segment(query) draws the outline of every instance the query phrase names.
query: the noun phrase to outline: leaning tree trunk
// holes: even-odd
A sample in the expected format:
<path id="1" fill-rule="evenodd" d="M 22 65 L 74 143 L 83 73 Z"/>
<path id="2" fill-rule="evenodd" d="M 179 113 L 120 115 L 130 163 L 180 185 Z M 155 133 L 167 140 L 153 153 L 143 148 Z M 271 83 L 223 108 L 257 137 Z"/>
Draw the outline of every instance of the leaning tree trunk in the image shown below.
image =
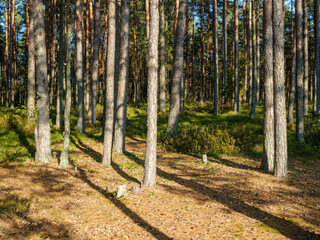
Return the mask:
<path id="1" fill-rule="evenodd" d="M 297 33 L 296 31 L 297 49 L 296 63 L 297 71 L 297 90 L 296 88 L 297 95 L 296 102 L 297 100 L 296 108 L 297 106 L 296 113 L 296 133 L 298 140 L 300 143 L 304 143 L 304 118 L 303 91 L 303 50 L 302 21 L 302 0 L 296 0 L 296 25 Z"/>
<path id="2" fill-rule="evenodd" d="M 76 74 L 75 72 L 78 89 L 78 104 L 77 102 L 78 109 L 77 130 L 81 132 L 85 132 L 84 103 L 84 86 L 83 65 L 83 27 L 82 6 L 82 1 L 84 0 L 76 0 L 76 7 L 75 11 L 76 15 L 76 25 L 75 29 L 76 41 L 76 64 L 75 68 Z"/>
<path id="3" fill-rule="evenodd" d="M 160 92 L 159 107 L 161 112 L 166 112 L 166 59 L 165 38 L 165 25 L 164 0 L 160 0 L 159 10 L 160 16 L 160 66 L 160 71 L 159 75 L 160 85 Z"/>
<path id="4" fill-rule="evenodd" d="M 218 31 L 217 12 L 217 0 L 213 0 L 213 46 L 214 50 L 213 54 L 213 58 L 214 78 L 214 111 L 214 115 L 218 115 L 219 97 L 219 89 L 218 62 Z"/>
<path id="5" fill-rule="evenodd" d="M 320 93 L 320 69 L 319 43 L 320 45 L 319 36 L 319 23 L 320 11 L 320 7 L 319 0 L 314 0 L 315 16 L 314 33 L 315 31 L 315 88 L 314 107 L 314 115 L 317 116 L 319 115 Z"/>
<path id="6" fill-rule="evenodd" d="M 115 127 L 114 146 L 114 150 L 118 153 L 125 153 L 125 136 L 127 108 L 127 90 L 128 86 L 129 66 L 129 21 L 130 9 L 129 0 L 121 0 L 121 24 L 120 29 L 121 27 L 120 34 L 121 37 L 120 42 L 120 50 L 119 73 L 118 88 L 117 101 L 116 114 Z"/>
<path id="7" fill-rule="evenodd" d="M 64 122 L 65 128 L 64 133 L 63 144 L 63 148 L 60 160 L 60 167 L 67 167 L 69 162 L 68 159 L 69 146 L 70 136 L 70 119 L 71 99 L 72 90 L 71 83 L 71 56 L 70 52 L 71 40 L 71 27 L 69 24 L 67 32 L 67 38 L 66 57 L 67 61 L 66 80 L 66 100 L 65 105 Z"/>
<path id="8" fill-rule="evenodd" d="M 114 114 L 114 95 L 115 73 L 115 64 L 116 32 L 116 0 L 109 0 L 108 7 L 108 12 L 109 16 L 108 23 L 108 42 L 107 49 L 108 47 L 106 63 L 107 70 L 106 68 L 107 74 L 106 78 L 105 107 L 105 119 L 104 142 L 104 146 L 102 162 L 103 165 L 111 165 L 112 159 L 113 132 Z"/>
<path id="9" fill-rule="evenodd" d="M 29 9 L 26 10 L 29 11 L 29 29 L 28 50 L 28 97 L 27 101 L 28 109 L 28 120 L 30 121 L 34 121 L 35 119 L 35 56 L 34 27 L 34 9 L 33 0 L 29 0 Z"/>
<path id="10" fill-rule="evenodd" d="M 151 187 L 156 185 L 156 171 L 157 149 L 157 95 L 158 73 L 158 47 L 159 25 L 159 12 L 158 8 L 159 4 L 159 0 L 150 0 L 150 21 L 148 49 L 148 97 L 147 101 L 148 105 L 147 110 L 147 119 L 148 125 L 147 134 L 146 149 L 145 166 L 144 175 L 142 183 L 142 186 Z"/>
<path id="11" fill-rule="evenodd" d="M 92 76 L 91 93 L 89 110 L 91 117 L 91 123 L 94 124 L 96 123 L 96 113 L 97 93 L 97 86 L 99 70 L 99 58 L 100 38 L 100 0 L 96 0 L 94 6 L 94 43 L 92 47 L 93 47 L 92 68 Z"/>
<path id="12" fill-rule="evenodd" d="M 51 147 L 49 116 L 49 99 L 48 90 L 47 67 L 46 44 L 45 38 L 44 21 L 43 2 L 40 0 L 34 0 L 34 26 L 36 26 L 34 30 L 35 36 L 35 44 L 36 64 L 37 91 L 38 99 L 37 98 L 38 121 L 37 133 L 35 137 L 38 141 L 36 159 L 39 162 L 46 163 L 52 160 Z"/>
<path id="13" fill-rule="evenodd" d="M 263 63 L 264 85 L 264 142 L 263 147 L 264 147 L 262 160 L 261 167 L 263 170 L 273 172 L 274 168 L 274 157 L 275 145 L 274 138 L 275 134 L 274 129 L 274 101 L 273 78 L 273 40 L 272 17 L 272 1 L 268 0 L 264 0 L 263 5 L 263 43 Z"/>
<path id="14" fill-rule="evenodd" d="M 275 0 L 273 3 L 273 48 L 274 66 L 273 64 L 274 92 L 275 128 L 275 164 L 274 173 L 275 177 L 287 177 L 287 132 L 286 115 L 285 92 L 284 53 L 284 23 L 283 8 L 282 1 Z"/>
<path id="15" fill-rule="evenodd" d="M 166 132 L 170 133 L 174 132 L 178 130 L 179 118 L 180 105 L 181 89 L 181 82 L 183 78 L 183 59 L 184 37 L 186 18 L 187 3 L 186 0 L 181 0 L 179 7 L 179 13 L 176 34 L 174 55 L 173 70 L 172 85 L 171 96 L 170 111 L 168 120 L 168 124 Z"/>
<path id="16" fill-rule="evenodd" d="M 238 21 L 239 17 L 238 12 L 238 0 L 235 0 L 234 3 L 234 39 L 235 47 L 234 51 L 235 57 L 235 70 L 234 68 L 235 74 L 235 93 L 234 110 L 235 112 L 239 112 L 239 69 L 239 35 L 239 30 Z"/>

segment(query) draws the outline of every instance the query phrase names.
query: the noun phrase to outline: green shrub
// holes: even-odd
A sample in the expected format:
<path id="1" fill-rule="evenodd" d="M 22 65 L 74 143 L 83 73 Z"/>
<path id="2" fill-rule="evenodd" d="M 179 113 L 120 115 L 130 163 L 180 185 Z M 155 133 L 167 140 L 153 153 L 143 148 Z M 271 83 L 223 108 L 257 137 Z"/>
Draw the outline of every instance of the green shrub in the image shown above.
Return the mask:
<path id="1" fill-rule="evenodd" d="M 238 147 L 235 144 L 235 139 L 231 135 L 229 130 L 225 127 L 221 125 L 219 126 L 211 124 L 207 126 L 203 126 L 181 127 L 178 132 L 170 135 L 162 134 L 159 139 L 165 149 L 171 151 L 175 151 L 188 154 L 198 154 L 196 155 L 206 154 L 210 156 L 216 156 L 220 154 L 227 154 L 231 155 L 239 151 Z"/>

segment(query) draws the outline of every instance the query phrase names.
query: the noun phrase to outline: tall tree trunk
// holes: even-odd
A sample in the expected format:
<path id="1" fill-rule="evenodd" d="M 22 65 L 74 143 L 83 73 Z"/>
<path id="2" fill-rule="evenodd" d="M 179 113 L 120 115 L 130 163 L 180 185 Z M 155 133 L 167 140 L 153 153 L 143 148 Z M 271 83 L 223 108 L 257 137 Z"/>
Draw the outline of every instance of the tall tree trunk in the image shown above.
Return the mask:
<path id="1" fill-rule="evenodd" d="M 292 28 L 291 26 L 292 32 L 292 56 L 291 75 L 291 79 L 289 97 L 288 118 L 288 122 L 291 124 L 293 124 L 293 117 L 294 107 L 295 97 L 296 79 L 296 27 L 293 27 L 294 23 L 294 21 L 292 18 Z M 291 4 L 293 4 L 293 1 L 291 1 Z"/>
<path id="2" fill-rule="evenodd" d="M 115 127 L 114 146 L 114 150 L 118 153 L 125 153 L 125 131 L 126 127 L 127 107 L 127 90 L 128 86 L 129 66 L 129 21 L 130 9 L 129 0 L 121 0 L 121 29 L 120 33 L 121 37 L 120 46 L 120 58 L 119 67 L 120 65 L 119 73 L 118 90 L 117 99 L 116 116 Z"/>
<path id="3" fill-rule="evenodd" d="M 78 87 L 78 104 L 77 102 L 78 109 L 77 130 L 81 132 L 85 132 L 84 105 L 84 87 L 83 66 L 83 23 L 82 8 L 82 4 L 83 0 L 76 0 L 76 7 L 75 11 L 76 15 L 76 27 L 75 31 L 76 39 L 76 79 Z"/>
<path id="4" fill-rule="evenodd" d="M 11 32 L 10 36 L 11 46 L 11 53 L 12 61 L 10 65 L 11 69 L 11 78 L 10 85 L 11 83 L 10 90 L 10 108 L 14 108 L 15 103 L 15 99 L 16 71 L 16 65 L 15 67 L 16 61 L 16 55 L 15 48 L 16 50 L 15 43 L 15 0 L 12 0 L 11 5 L 11 16 L 10 14 L 11 20 Z"/>
<path id="5" fill-rule="evenodd" d="M 61 156 L 60 161 L 60 167 L 67 167 L 68 165 L 68 154 L 69 150 L 70 132 L 70 119 L 71 99 L 72 90 L 71 83 L 71 55 L 70 51 L 71 41 L 71 27 L 69 24 L 67 32 L 67 38 L 66 57 L 67 61 L 66 78 L 66 100 L 64 116 L 64 124 L 65 128 L 64 130 L 63 147 Z"/>
<path id="6" fill-rule="evenodd" d="M 158 47 L 159 25 L 159 0 L 150 0 L 150 32 L 148 46 L 148 96 L 147 119 L 148 123 L 146 147 L 145 168 L 142 186 L 151 187 L 156 185 L 156 171 L 157 149 L 157 95 L 158 73 Z"/>
<path id="7" fill-rule="evenodd" d="M 244 0 L 243 3 L 243 17 L 244 35 L 244 51 L 245 61 L 244 80 L 244 89 L 243 98 L 243 102 L 247 102 L 248 88 L 248 47 L 247 40 L 248 36 L 247 34 L 248 30 L 247 21 L 247 5 L 246 1 L 248 0 Z"/>
<path id="8" fill-rule="evenodd" d="M 90 107 L 89 112 L 91 112 L 91 123 L 94 124 L 96 123 L 96 113 L 97 93 L 97 86 L 99 70 L 99 59 L 100 39 L 100 0 L 96 0 L 94 4 L 94 43 L 92 47 L 93 48 L 92 67 L 92 79 L 91 90 Z"/>
<path id="9" fill-rule="evenodd" d="M 287 133 L 286 114 L 285 93 L 284 54 L 284 27 L 283 6 L 281 1 L 273 1 L 273 51 L 274 63 L 273 67 L 274 71 L 273 73 L 274 83 L 274 93 L 275 129 L 275 166 L 274 173 L 275 177 L 287 177 Z"/>
<path id="10" fill-rule="evenodd" d="M 91 70 L 91 75 L 89 78 L 89 83 L 88 90 L 89 94 L 88 113 L 88 119 L 90 124 L 95 124 L 95 116 L 93 121 L 93 92 L 94 94 L 93 87 L 93 73 L 94 65 L 93 67 L 94 61 L 93 57 L 94 39 L 95 29 L 93 15 L 93 5 L 92 0 L 90 0 L 89 3 L 89 10 L 90 30 L 91 34 L 90 41 L 91 48 L 90 49 L 90 54 L 92 59 Z M 97 91 L 97 85 L 99 70 L 99 47 L 98 49 L 98 53 L 97 68 L 95 84 L 96 84 L 95 88 L 95 92 Z M 99 19 L 100 17 L 100 8 L 98 13 Z M 96 97 L 98 93 L 96 93 L 95 97 L 95 101 L 97 101 Z M 99 36 L 100 34 L 100 25 L 99 27 Z M 97 46 L 100 47 L 100 41 Z M 100 18 L 99 20 L 99 25 L 100 23 Z M 90 69 L 89 71 L 89 76 L 90 74 Z M 100 2 L 99 0 L 99 4 L 100 6 Z M 94 108 L 96 105 L 95 103 Z"/>
<path id="11" fill-rule="evenodd" d="M 63 112 L 63 84 L 64 64 L 64 37 L 65 7 L 65 0 L 61 0 L 60 3 L 60 22 L 59 43 L 59 69 L 58 78 L 57 98 L 56 127 L 60 129 L 63 125 L 63 120 L 62 116 Z"/>
<path id="12" fill-rule="evenodd" d="M 248 90 L 249 104 L 251 107 L 252 101 L 252 92 L 253 74 L 253 62 L 252 43 L 252 8 L 253 8 L 252 4 L 252 0 L 249 0 L 248 5 L 249 3 L 248 12 L 248 48 L 249 62 L 248 77 L 249 83 Z"/>
<path id="13" fill-rule="evenodd" d="M 274 105 L 273 74 L 273 40 L 272 17 L 272 1 L 268 0 L 264 0 L 263 3 L 263 53 L 263 63 L 264 85 L 264 142 L 263 147 L 264 147 L 262 160 L 261 167 L 263 170 L 273 172 L 274 169 L 275 139 L 274 111 Z"/>
<path id="14" fill-rule="evenodd" d="M 172 85 L 171 96 L 170 111 L 169 115 L 167 128 L 166 133 L 170 133 L 174 132 L 178 130 L 179 118 L 180 105 L 181 89 L 181 82 L 183 79 L 183 60 L 184 38 L 186 18 L 187 3 L 186 0 L 180 0 L 179 11 L 179 15 L 177 25 L 174 54 L 173 69 Z"/>
<path id="15" fill-rule="evenodd" d="M 217 15 L 217 0 L 213 0 L 213 47 L 214 49 L 213 54 L 213 58 L 214 78 L 214 115 L 218 115 L 219 97 L 219 90 L 218 63 L 218 31 L 217 26 L 218 28 Z"/>
<path id="16" fill-rule="evenodd" d="M 85 74 L 84 72 L 85 78 L 85 90 L 84 88 L 85 96 L 85 109 L 88 113 L 89 109 L 89 105 L 90 87 L 90 52 L 89 48 L 90 36 L 90 25 L 89 18 L 90 10 L 89 1 L 92 1 L 90 0 L 86 0 L 86 4 L 85 19 L 86 17 L 85 24 L 85 60 L 84 58 L 85 64 Z"/>
<path id="17" fill-rule="evenodd" d="M 314 25 L 315 39 L 315 88 L 314 107 L 314 115 L 317 116 L 319 115 L 320 93 L 320 60 L 319 53 L 320 55 L 319 46 L 320 42 L 319 41 L 320 36 L 319 35 L 319 25 L 320 7 L 319 0 L 314 0 L 315 18 L 314 16 L 315 21 Z"/>
<path id="18" fill-rule="evenodd" d="M 234 68 L 235 76 L 235 93 L 234 110 L 235 112 L 239 112 L 239 69 L 239 39 L 238 35 L 239 31 L 238 21 L 239 17 L 238 12 L 238 0 L 235 0 L 234 3 L 234 39 L 235 47 L 234 51 L 235 57 L 234 56 L 235 64 L 235 70 Z"/>
<path id="19" fill-rule="evenodd" d="M 309 77 L 308 73 L 309 69 L 308 63 L 309 59 L 308 48 L 308 11 L 307 0 L 303 0 L 303 52 L 304 72 L 304 116 L 307 116 L 308 114 L 308 95 Z"/>
<path id="20" fill-rule="evenodd" d="M 37 147 L 36 160 L 39 162 L 46 163 L 52 160 L 51 147 L 50 130 L 49 117 L 49 100 L 48 89 L 47 68 L 46 45 L 45 37 L 44 20 L 43 4 L 42 0 L 34 0 L 34 14 L 35 38 L 35 42 L 36 64 L 37 92 L 38 97 L 37 102 L 38 118 L 38 122 L 37 133 L 35 137 L 39 140 Z"/>
<path id="21" fill-rule="evenodd" d="M 259 22 L 260 14 L 260 0 L 256 0 L 256 10 L 257 14 L 256 19 L 256 47 L 257 51 L 256 54 L 256 76 L 257 88 L 256 99 L 256 103 L 258 103 L 259 105 L 260 97 L 261 88 L 260 83 L 260 26 Z"/>
<path id="22" fill-rule="evenodd" d="M 138 25 L 138 15 L 137 10 L 138 12 L 137 4 L 137 0 L 134 0 L 134 4 L 133 2 L 134 8 L 134 28 L 133 32 L 134 42 L 134 74 L 133 72 L 134 78 L 134 102 L 136 105 L 139 101 L 139 93 L 140 95 L 139 86 L 139 79 L 138 60 L 138 41 L 137 37 Z"/>
<path id="23" fill-rule="evenodd" d="M 29 28 L 28 26 L 29 31 L 28 46 L 28 99 L 27 103 L 28 107 L 28 120 L 30 121 L 34 121 L 35 119 L 35 57 L 34 34 L 34 9 L 33 0 L 29 0 L 29 9 L 26 10 L 29 12 Z"/>
<path id="24" fill-rule="evenodd" d="M 200 101 L 202 102 L 204 101 L 205 89 L 205 71 L 204 54 L 204 13 L 204 1 L 201 1 L 201 28 L 200 37 L 201 55 L 201 86 L 200 97 Z M 223 1 L 226 2 L 226 0 Z"/>
<path id="25" fill-rule="evenodd" d="M 222 25 L 223 31 L 222 29 L 223 37 L 223 85 L 225 89 L 227 85 L 227 61 L 228 63 L 227 56 L 227 0 L 223 0 L 223 27 Z"/>
<path id="26" fill-rule="evenodd" d="M 10 26 L 9 21 L 9 16 L 8 11 L 9 13 L 8 4 L 8 0 L 6 0 L 5 3 L 5 51 L 4 55 L 5 57 L 5 61 L 4 61 L 6 65 L 5 65 L 6 67 L 4 73 L 5 71 L 5 78 L 6 86 L 5 84 L 6 90 L 5 88 L 6 92 L 5 94 L 6 96 L 6 105 L 8 108 L 9 104 L 9 67 L 10 63 L 9 52 L 9 30 Z"/>
<path id="27" fill-rule="evenodd" d="M 255 0 L 251 0 L 252 10 L 252 55 L 252 94 L 251 107 L 250 114 L 250 118 L 254 118 L 255 116 L 256 101 L 257 91 L 257 67 L 256 42 L 256 25 L 255 6 Z"/>
<path id="28" fill-rule="evenodd" d="M 149 40 L 150 25 L 149 22 L 150 17 L 149 14 L 150 16 L 149 4 L 149 0 L 145 0 L 145 4 L 146 18 L 146 33 L 147 43 Z"/>
<path id="29" fill-rule="evenodd" d="M 175 9 L 174 24 L 174 38 L 176 38 L 176 32 L 178 20 L 179 8 L 179 6 L 180 0 L 175 0 Z"/>
<path id="30" fill-rule="evenodd" d="M 108 38 L 106 66 L 107 68 L 106 86 L 105 107 L 105 113 L 106 111 L 105 119 L 104 142 L 104 146 L 102 162 L 103 165 L 111 165 L 112 159 L 113 132 L 114 118 L 114 95 L 115 73 L 115 63 L 116 31 L 116 0 L 109 0 L 108 7 L 108 18 L 109 16 L 108 25 Z"/>
<path id="31" fill-rule="evenodd" d="M 296 62 L 297 70 L 297 91 L 297 95 L 296 102 L 297 100 L 296 108 L 297 106 L 296 113 L 296 133 L 298 140 L 300 143 L 304 143 L 304 118 L 303 91 L 303 49 L 302 20 L 302 0 L 296 0 L 296 25 L 297 33 L 296 31 L 297 41 L 297 60 L 296 58 L 297 64 Z"/>
<path id="32" fill-rule="evenodd" d="M 160 83 L 160 96 L 159 103 L 160 111 L 162 112 L 166 112 L 166 58 L 165 37 L 165 21 L 164 4 L 164 0 L 160 0 L 159 6 L 160 20 L 160 30 L 159 28 L 160 34 L 160 73 L 159 77 Z"/>

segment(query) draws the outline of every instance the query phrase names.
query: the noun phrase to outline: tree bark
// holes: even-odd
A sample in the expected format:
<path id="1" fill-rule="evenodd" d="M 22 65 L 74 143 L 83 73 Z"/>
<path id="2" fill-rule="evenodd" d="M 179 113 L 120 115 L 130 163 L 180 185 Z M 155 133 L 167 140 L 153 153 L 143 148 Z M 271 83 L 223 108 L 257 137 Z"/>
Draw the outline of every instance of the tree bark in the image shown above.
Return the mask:
<path id="1" fill-rule="evenodd" d="M 165 21 L 164 4 L 164 0 L 160 0 L 159 6 L 160 20 L 160 47 L 160 73 L 159 77 L 160 83 L 160 96 L 159 103 L 160 111 L 162 112 L 166 112 L 166 58 L 165 37 Z"/>
<path id="2" fill-rule="evenodd" d="M 239 32 L 238 19 L 239 19 L 238 6 L 238 0 L 235 0 L 234 3 L 234 39 L 235 47 L 234 51 L 235 57 L 234 56 L 235 62 L 235 68 L 234 70 L 235 74 L 234 79 L 235 77 L 235 93 L 234 110 L 235 112 L 239 112 L 239 69 L 239 35 L 238 37 Z"/>
<path id="3" fill-rule="evenodd" d="M 106 80 L 105 113 L 106 111 L 105 119 L 104 142 L 104 146 L 102 162 L 103 165 L 111 165 L 112 159 L 113 132 L 114 118 L 114 95 L 115 73 L 115 64 L 116 32 L 116 0 L 109 0 L 108 5 L 108 38 L 106 66 L 107 75 Z"/>
<path id="4" fill-rule="evenodd" d="M 83 0 L 76 0 L 76 7 L 75 11 L 76 15 L 76 27 L 75 31 L 76 39 L 76 79 L 78 87 L 78 104 L 77 102 L 78 108 L 77 130 L 81 132 L 85 132 L 84 105 L 84 86 L 83 65 L 83 23 L 82 8 L 82 4 Z"/>
<path id="5" fill-rule="evenodd" d="M 256 49 L 257 51 L 256 44 L 257 43 L 256 36 L 256 25 L 255 6 L 255 0 L 251 0 L 252 20 L 252 84 L 251 89 L 252 91 L 251 96 L 252 96 L 251 100 L 251 104 L 250 117 L 251 119 L 255 117 L 256 100 L 257 94 L 257 58 Z"/>
<path id="6" fill-rule="evenodd" d="M 85 20 L 85 46 L 84 44 L 85 51 L 84 56 L 85 54 L 84 62 L 85 70 L 84 74 L 85 78 L 84 83 L 85 81 L 85 87 L 84 91 L 85 95 L 85 109 L 88 113 L 90 102 L 89 104 L 90 92 L 90 51 L 89 47 L 90 37 L 90 24 L 89 20 L 90 14 L 90 10 L 89 1 L 92 1 L 90 0 L 86 0 Z M 90 117 L 89 115 L 88 118 Z"/>
<path id="7" fill-rule="evenodd" d="M 244 79 L 244 89 L 243 98 L 243 102 L 247 102 L 248 84 L 248 47 L 247 40 L 248 36 L 247 34 L 248 30 L 247 21 L 247 5 L 246 0 L 244 0 L 243 3 L 243 17 L 244 35 L 244 52 L 245 60 Z"/>
<path id="8" fill-rule="evenodd" d="M 227 0 L 223 0 L 223 27 L 222 25 L 223 31 L 222 30 L 223 34 L 223 85 L 225 89 L 227 85 L 227 61 L 228 63 L 227 56 Z"/>
<path id="9" fill-rule="evenodd" d="M 257 84 L 256 99 L 256 103 L 259 104 L 260 98 L 261 87 L 260 78 L 260 26 L 259 22 L 260 16 L 260 0 L 256 0 L 256 13 L 257 11 L 256 18 L 256 52 L 256 80 Z"/>
<path id="10" fill-rule="evenodd" d="M 11 33 L 10 35 L 12 60 L 10 66 L 11 70 L 10 79 L 10 108 L 13 109 L 15 105 L 15 99 L 16 71 L 16 54 L 15 50 L 16 50 L 15 44 L 16 46 L 15 35 L 15 0 L 12 0 L 11 5 L 11 16 L 10 14 L 11 20 Z"/>
<path id="11" fill-rule="evenodd" d="M 213 47 L 214 49 L 213 54 L 213 58 L 214 78 L 214 111 L 213 111 L 215 116 L 218 115 L 219 97 L 219 90 L 218 63 L 218 31 L 217 26 L 218 28 L 217 15 L 217 0 L 213 0 Z"/>
<path id="12" fill-rule="evenodd" d="M 315 18 L 314 30 L 315 34 L 315 88 L 314 107 L 314 115 L 317 116 L 319 115 L 320 93 L 320 69 L 319 44 L 320 44 L 319 39 L 320 38 L 319 33 L 319 25 L 320 7 L 319 0 L 314 0 Z"/>
<path id="13" fill-rule="evenodd" d="M 119 65 L 120 67 L 119 72 L 118 91 L 117 98 L 116 117 L 115 126 L 114 149 L 117 153 L 125 153 L 125 135 L 127 111 L 127 90 L 128 86 L 129 66 L 129 22 L 130 8 L 130 4 L 129 0 L 121 0 L 121 24 L 120 29 L 121 27 L 120 33 L 121 37 L 120 42 L 120 60 Z"/>
<path id="14" fill-rule="evenodd" d="M 253 62 L 252 43 L 252 4 L 252 0 L 249 0 L 248 15 L 248 49 L 249 61 L 248 78 L 249 82 L 248 83 L 248 90 L 249 104 L 251 107 L 252 101 L 252 92 L 253 74 Z"/>
<path id="15" fill-rule="evenodd" d="M 284 27 L 283 6 L 281 1 L 273 1 L 273 51 L 274 63 L 273 67 L 274 69 L 273 73 L 274 83 L 274 90 L 275 130 L 275 166 L 274 173 L 275 177 L 287 177 L 287 133 L 286 114 L 285 93 L 284 54 Z"/>
<path id="16" fill-rule="evenodd" d="M 186 14 L 187 4 L 186 0 L 180 0 L 179 10 L 179 14 L 177 26 L 174 54 L 173 67 L 172 87 L 171 94 L 170 112 L 169 115 L 167 128 L 166 133 L 170 133 L 174 132 L 178 130 L 179 118 L 180 105 L 181 89 L 181 82 L 183 79 L 183 70 L 184 38 L 186 18 Z"/>
<path id="17" fill-rule="evenodd" d="M 272 17 L 272 1 L 268 0 L 264 0 L 263 5 L 264 15 L 263 22 L 263 43 L 263 63 L 264 85 L 264 145 L 263 156 L 261 164 L 261 168 L 266 171 L 273 172 L 274 168 L 274 164 L 275 144 L 274 139 L 275 135 L 274 126 L 274 105 L 273 74 L 273 40 Z"/>
<path id="18" fill-rule="evenodd" d="M 148 123 L 146 147 L 145 167 L 143 180 L 142 182 L 142 186 L 151 187 L 156 185 L 156 171 L 157 149 L 157 95 L 158 73 L 158 47 L 159 25 L 159 0 L 150 0 L 150 32 L 148 46 L 148 96 L 147 119 Z"/>
<path id="19" fill-rule="evenodd" d="M 38 118 L 38 126 L 37 130 L 38 134 L 34 137 L 39 139 L 39 142 L 36 155 L 36 161 L 43 163 L 46 163 L 52 160 L 51 147 L 50 131 L 49 116 L 49 99 L 48 90 L 47 67 L 46 45 L 45 36 L 44 23 L 43 2 L 40 0 L 34 0 L 34 26 L 35 42 L 36 64 L 37 92 L 38 96 L 37 102 Z"/>
<path id="20" fill-rule="evenodd" d="M 302 20 L 302 0 L 296 0 L 296 28 L 297 32 L 296 33 L 297 39 L 296 45 L 297 43 L 297 56 L 296 60 L 297 74 L 296 81 L 297 79 L 297 83 L 296 89 L 297 95 L 296 102 L 297 100 L 296 107 L 296 133 L 298 140 L 300 143 L 304 143 L 304 118 L 303 91 L 303 49 Z"/>

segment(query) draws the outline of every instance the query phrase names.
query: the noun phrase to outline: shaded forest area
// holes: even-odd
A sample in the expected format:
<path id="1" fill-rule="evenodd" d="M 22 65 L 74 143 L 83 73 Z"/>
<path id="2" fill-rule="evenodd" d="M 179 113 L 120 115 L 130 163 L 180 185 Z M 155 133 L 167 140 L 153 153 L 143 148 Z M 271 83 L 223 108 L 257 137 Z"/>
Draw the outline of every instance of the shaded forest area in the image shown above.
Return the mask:
<path id="1" fill-rule="evenodd" d="M 320 235 L 320 178 L 320 135 L 319 112 L 320 95 L 319 48 L 319 0 L 262 1 L 258 0 L 214 0 L 210 1 L 182 0 L 26 0 L 2 0 L 0 6 L 0 239 L 232 239 L 318 239 Z"/>

